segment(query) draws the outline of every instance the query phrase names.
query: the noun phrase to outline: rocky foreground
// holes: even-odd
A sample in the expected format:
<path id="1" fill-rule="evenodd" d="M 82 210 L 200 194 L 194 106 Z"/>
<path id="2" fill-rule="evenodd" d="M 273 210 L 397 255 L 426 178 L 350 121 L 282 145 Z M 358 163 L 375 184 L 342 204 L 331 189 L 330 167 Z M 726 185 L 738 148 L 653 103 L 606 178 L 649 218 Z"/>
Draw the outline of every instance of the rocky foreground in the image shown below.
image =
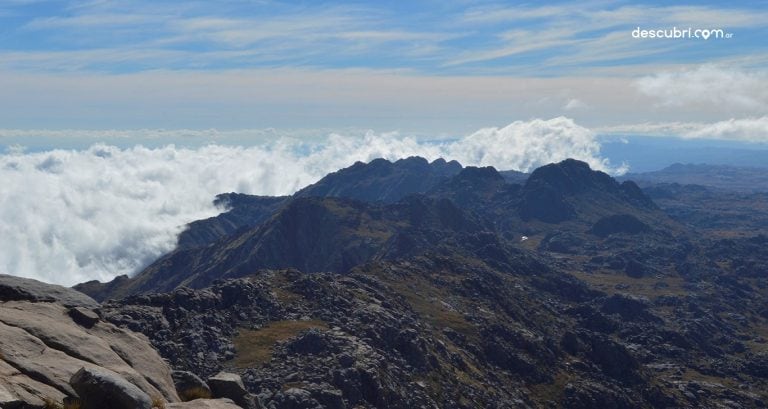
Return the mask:
<path id="1" fill-rule="evenodd" d="M 99 304 L 89 297 L 74 290 L 11 276 L 0 275 L 0 409 L 57 408 L 105 409 L 196 408 L 229 409 L 240 408 L 230 399 L 195 399 L 184 403 L 180 397 L 192 398 L 191 394 L 213 396 L 217 394 L 241 400 L 248 398 L 237 375 L 222 373 L 212 377 L 209 383 L 213 388 L 192 374 L 172 371 L 143 334 L 120 328 L 101 319 L 99 315 Z"/>

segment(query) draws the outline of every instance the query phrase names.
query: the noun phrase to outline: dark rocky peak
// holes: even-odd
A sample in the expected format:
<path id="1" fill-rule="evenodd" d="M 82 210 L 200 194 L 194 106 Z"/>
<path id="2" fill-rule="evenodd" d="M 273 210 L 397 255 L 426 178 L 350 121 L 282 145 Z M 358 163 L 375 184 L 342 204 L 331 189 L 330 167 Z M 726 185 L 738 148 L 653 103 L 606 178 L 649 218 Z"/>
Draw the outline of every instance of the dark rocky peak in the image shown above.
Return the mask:
<path id="1" fill-rule="evenodd" d="M 505 179 L 507 183 L 512 184 L 524 184 L 527 180 L 529 178 L 530 174 L 513 170 L 507 170 L 505 171 L 500 171 L 499 174 Z"/>
<path id="2" fill-rule="evenodd" d="M 487 202 L 495 195 L 504 189 L 507 185 L 505 180 L 499 172 L 493 167 L 466 167 L 453 177 L 444 181 L 429 192 L 430 196 L 450 199 L 461 207 L 473 209 L 479 206 L 483 206 Z"/>
<path id="3" fill-rule="evenodd" d="M 115 291 L 130 282 L 131 280 L 128 275 L 120 275 L 107 282 L 103 283 L 97 280 L 93 280 L 78 284 L 72 287 L 74 289 L 87 295 L 95 300 L 102 301 L 108 298 L 117 292 Z"/>
<path id="4" fill-rule="evenodd" d="M 394 162 L 391 162 L 391 166 L 394 168 L 401 167 L 419 169 L 426 169 L 430 164 L 426 159 L 421 157 L 415 156 L 411 156 L 411 157 L 400 159 Z M 386 159 L 378 158 L 373 161 L 388 162 Z"/>
<path id="5" fill-rule="evenodd" d="M 550 223 L 557 223 L 575 218 L 581 203 L 591 218 L 627 205 L 652 211 L 658 208 L 642 191 L 634 182 L 628 181 L 620 184 L 604 172 L 592 170 L 586 163 L 572 159 L 567 159 L 559 163 L 546 165 L 535 170 L 528 179 L 522 189 L 519 211 L 523 220 L 536 219 Z"/>
<path id="6" fill-rule="evenodd" d="M 485 183 L 492 182 L 492 183 L 505 182 L 503 177 L 493 166 L 481 167 L 477 167 L 469 166 L 460 171 L 453 179 L 458 180 L 476 183 Z"/>
<path id="7" fill-rule="evenodd" d="M 275 197 L 250 195 L 238 193 L 224 193 L 216 196 L 213 203 L 226 211 L 214 217 L 193 222 L 178 236 L 178 248 L 189 248 L 206 246 L 225 236 L 232 234 L 241 229 L 258 225 L 270 217 L 283 205 L 287 198 L 286 196 Z"/>
<path id="8" fill-rule="evenodd" d="M 572 159 L 567 159 L 558 163 L 546 165 L 536 169 L 527 180 L 524 188 L 538 188 L 542 185 L 548 185 L 558 192 L 565 195 L 571 195 L 594 189 L 609 191 L 617 191 L 619 184 L 612 178 L 603 172 L 592 170 L 587 163 Z"/>
<path id="9" fill-rule="evenodd" d="M 506 183 L 505 180 L 495 168 L 490 167 L 467 167 L 462 170 L 456 175 L 440 184 L 434 191 L 441 192 L 450 196 L 461 196 L 469 192 L 473 192 L 478 193 L 498 190 Z"/>
<path id="10" fill-rule="evenodd" d="M 349 167 L 330 174 L 326 176 L 316 183 L 305 188 L 296 193 L 295 197 L 343 197 L 372 202 L 378 201 L 388 203 L 393 203 L 410 194 L 426 192 L 443 180 L 457 174 L 462 168 L 458 162 L 439 159 L 431 163 L 420 157 L 411 157 L 393 162 L 383 159 L 376 159 L 366 164 L 358 162 Z"/>
<path id="11" fill-rule="evenodd" d="M 473 188 L 477 190 L 499 189 L 500 186 L 505 184 L 506 182 L 499 172 L 491 166 L 481 168 L 469 166 L 460 171 L 457 175 L 450 179 L 450 186 L 455 189 L 460 189 Z"/>
<path id="12" fill-rule="evenodd" d="M 458 161 L 454 160 L 448 161 L 442 158 L 437 158 L 439 159 L 434 160 L 430 165 L 434 168 L 439 170 L 447 174 L 454 174 L 458 172 L 462 169 L 462 165 Z"/>

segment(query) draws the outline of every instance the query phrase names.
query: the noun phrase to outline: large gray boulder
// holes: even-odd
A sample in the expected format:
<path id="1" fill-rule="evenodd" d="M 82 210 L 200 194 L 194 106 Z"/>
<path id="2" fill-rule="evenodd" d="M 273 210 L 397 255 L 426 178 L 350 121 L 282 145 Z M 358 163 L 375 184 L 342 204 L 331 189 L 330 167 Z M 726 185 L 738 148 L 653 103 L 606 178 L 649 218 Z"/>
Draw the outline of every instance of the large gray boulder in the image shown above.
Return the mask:
<path id="1" fill-rule="evenodd" d="M 177 371 L 172 371 L 172 375 L 176 390 L 182 400 L 192 400 L 191 397 L 197 395 L 196 397 L 201 397 L 202 394 L 204 397 L 208 397 L 212 396 L 210 388 L 206 382 L 193 373 L 186 371 Z"/>
<path id="2" fill-rule="evenodd" d="M 23 278 L 4 274 L 0 274 L 0 301 L 19 301 L 42 302 L 55 302 L 68 307 L 78 307 L 97 308 L 100 304 L 90 297 L 76 290 L 62 286 L 44 283 L 33 279 Z"/>
<path id="3" fill-rule="evenodd" d="M 232 399 L 238 405 L 246 409 L 261 409 L 262 405 L 257 397 L 247 392 L 240 376 L 236 374 L 224 372 L 221 372 L 216 375 L 208 379 L 208 384 L 212 392 L 213 398 L 225 398 Z"/>
<path id="4" fill-rule="evenodd" d="M 44 398 L 60 402 L 64 397 L 78 395 L 68 382 L 80 368 L 104 368 L 117 374 L 151 397 L 160 397 L 170 402 L 179 402 L 171 375 L 171 370 L 144 335 L 131 332 L 99 320 L 93 321 L 93 316 L 86 311 L 80 311 L 90 316 L 86 326 L 82 325 L 83 319 L 80 313 L 72 314 L 71 309 L 57 303 L 18 301 L 0 302 L 0 350 L 2 354 L 0 361 L 0 394 L 6 402 L 23 401 L 33 406 L 41 407 Z M 13 407 L 8 403 L 0 407 Z"/>
<path id="5" fill-rule="evenodd" d="M 152 400 L 147 394 L 118 374 L 103 368 L 92 367 L 88 368 L 83 367 L 72 376 L 70 384 L 80 397 L 81 409 L 101 409 L 105 408 L 120 409 L 152 409 Z"/>

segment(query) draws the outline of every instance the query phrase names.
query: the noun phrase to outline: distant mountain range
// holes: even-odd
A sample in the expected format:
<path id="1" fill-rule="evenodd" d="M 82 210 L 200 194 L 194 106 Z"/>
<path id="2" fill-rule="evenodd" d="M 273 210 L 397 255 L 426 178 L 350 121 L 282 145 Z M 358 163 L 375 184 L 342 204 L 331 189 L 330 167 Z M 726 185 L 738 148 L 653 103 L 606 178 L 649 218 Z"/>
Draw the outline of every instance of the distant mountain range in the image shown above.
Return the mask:
<path id="1" fill-rule="evenodd" d="M 768 168 L 768 144 L 762 143 L 730 140 L 690 139 L 675 137 L 627 136 L 618 139 L 615 135 L 601 138 L 601 155 L 610 159 L 613 164 L 627 163 L 635 174 L 660 170 L 675 163 L 690 163 L 729 166 L 736 166 Z"/>
<path id="2" fill-rule="evenodd" d="M 661 170 L 642 173 L 629 173 L 619 179 L 636 181 L 639 185 L 644 186 L 661 183 L 675 183 L 683 185 L 698 185 L 719 190 L 743 192 L 768 192 L 768 169 L 759 167 L 740 167 L 724 165 L 690 164 L 684 164 L 676 163 Z"/>
<path id="3" fill-rule="evenodd" d="M 89 282 L 74 287 L 102 302 L 99 310 L 102 318 L 119 326 L 144 333 L 172 367 L 207 377 L 223 369 L 240 374 L 246 388 L 270 408 L 432 407 L 449 408 L 540 408 L 763 407 L 768 404 L 768 285 L 768 208 L 760 189 L 761 172 L 745 169 L 676 165 L 662 171 L 615 179 L 574 159 L 547 165 L 526 174 L 463 166 L 455 162 L 409 158 L 394 162 L 376 160 L 339 170 L 289 197 L 265 197 L 228 193 L 214 199 L 227 210 L 219 216 L 191 223 L 176 248 L 133 277 L 120 277 L 109 283 Z"/>

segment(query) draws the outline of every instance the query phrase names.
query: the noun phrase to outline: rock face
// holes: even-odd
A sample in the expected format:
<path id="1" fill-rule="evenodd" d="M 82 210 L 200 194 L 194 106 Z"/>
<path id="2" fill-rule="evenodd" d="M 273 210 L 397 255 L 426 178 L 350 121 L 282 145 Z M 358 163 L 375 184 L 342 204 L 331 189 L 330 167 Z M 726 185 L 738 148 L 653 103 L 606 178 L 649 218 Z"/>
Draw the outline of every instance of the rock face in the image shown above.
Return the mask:
<path id="1" fill-rule="evenodd" d="M 0 274 L 0 300 L 7 301 L 55 302 L 68 307 L 77 307 L 96 308 L 99 304 L 88 296 L 78 291 L 64 287 L 56 285 L 44 283 L 36 280 Z"/>
<path id="2" fill-rule="evenodd" d="M 4 292 L 0 299 L 0 396 L 5 402 L 3 407 L 12 407 L 10 402 L 24 402 L 29 405 L 42 407 L 45 398 L 60 403 L 64 397 L 74 397 L 79 395 L 69 382 L 81 368 L 85 368 L 85 374 L 106 371 L 130 384 L 145 395 L 158 397 L 171 401 L 178 401 L 169 367 L 152 347 L 144 335 L 125 330 L 100 320 L 95 312 L 83 306 L 96 304 L 93 300 L 72 290 L 63 290 L 57 286 L 47 286 L 33 280 L 14 278 L 13 283 L 14 292 Z M 19 294 L 30 297 L 43 302 L 18 301 Z M 78 305 L 74 307 L 65 307 L 58 300 L 70 305 Z"/>
<path id="3" fill-rule="evenodd" d="M 24 405 L 30 405 L 33 407 L 42 407 L 45 403 L 43 399 L 48 398 L 55 401 L 60 401 L 66 396 L 63 392 L 56 388 L 42 381 L 35 380 L 15 367 L 0 359 L 0 407 L 7 408 L 24 407 Z"/>
<path id="4" fill-rule="evenodd" d="M 147 394 L 118 374 L 102 368 L 82 368 L 71 377 L 70 384 L 79 395 L 82 409 L 101 409 L 107 407 L 118 409 L 152 409 L 152 400 Z"/>
<path id="5" fill-rule="evenodd" d="M 215 217 L 193 222 L 188 225 L 186 230 L 179 235 L 178 242 L 178 248 L 192 248 L 207 245 L 242 228 L 258 225 L 276 213 L 281 206 L 287 201 L 288 197 L 274 197 L 256 196 L 234 193 L 218 194 L 214 201 L 215 206 L 228 210 Z"/>
<path id="6" fill-rule="evenodd" d="M 574 208 L 556 188 L 536 179 L 529 178 L 525 186 L 522 199 L 520 206 L 520 216 L 525 220 L 535 219 L 549 223 L 559 223 L 576 217 L 576 211 Z"/>
<path id="7" fill-rule="evenodd" d="M 475 247 L 490 247 L 491 243 L 479 243 L 478 240 L 496 240 L 492 235 L 463 240 L 457 236 L 472 235 L 482 229 L 479 221 L 447 200 L 415 196 L 409 196 L 400 202 L 388 205 L 372 204 L 337 198 L 297 198 L 288 203 L 268 221 L 263 224 L 226 237 L 209 246 L 193 249 L 179 249 L 156 261 L 115 293 L 98 295 L 109 298 L 122 294 L 130 294 L 172 290 L 181 286 L 201 288 L 220 278 L 237 278 L 261 268 L 296 268 L 306 272 L 336 271 L 344 272 L 356 266 L 378 258 L 394 258 L 436 247 L 443 241 L 464 242 Z"/>

